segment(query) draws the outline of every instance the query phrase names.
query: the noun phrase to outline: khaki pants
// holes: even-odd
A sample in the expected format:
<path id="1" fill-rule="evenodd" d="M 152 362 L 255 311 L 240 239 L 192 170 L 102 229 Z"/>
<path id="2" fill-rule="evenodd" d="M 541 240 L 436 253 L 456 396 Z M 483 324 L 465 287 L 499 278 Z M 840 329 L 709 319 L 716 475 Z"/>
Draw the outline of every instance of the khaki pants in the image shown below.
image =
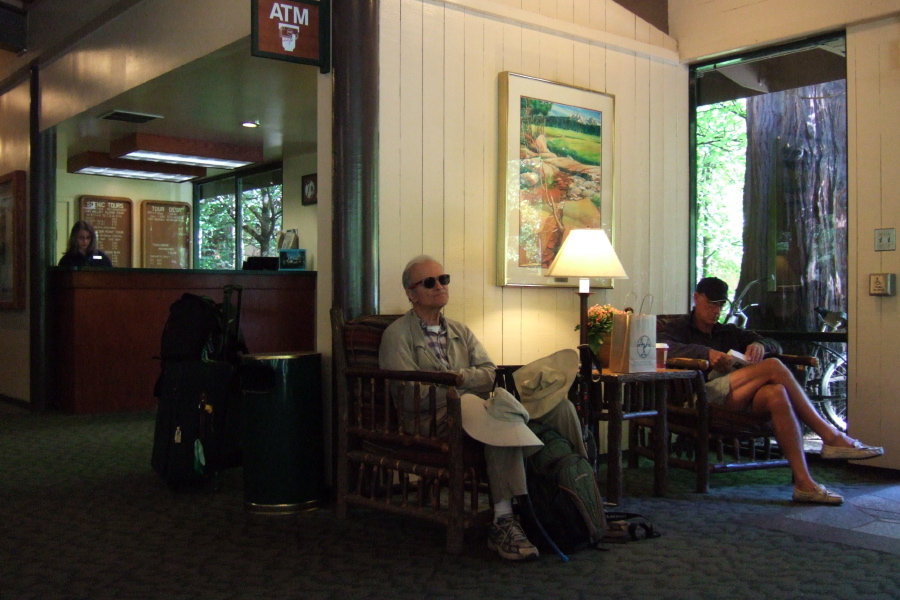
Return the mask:
<path id="1" fill-rule="evenodd" d="M 504 447 L 485 445 L 485 453 L 489 483 L 493 501 L 496 502 L 510 499 L 514 496 L 527 494 L 524 458 L 540 448 Z M 550 426 L 571 442 L 577 453 L 586 458 L 587 454 L 582 437 L 581 427 L 575 407 L 569 399 L 563 399 L 556 407 L 535 421 Z"/>

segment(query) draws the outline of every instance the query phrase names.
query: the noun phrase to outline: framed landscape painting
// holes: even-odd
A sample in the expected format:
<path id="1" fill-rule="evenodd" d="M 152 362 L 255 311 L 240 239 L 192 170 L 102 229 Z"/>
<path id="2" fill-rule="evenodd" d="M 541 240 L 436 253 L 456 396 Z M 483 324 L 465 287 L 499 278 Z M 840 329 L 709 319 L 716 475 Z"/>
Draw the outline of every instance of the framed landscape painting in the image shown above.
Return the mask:
<path id="1" fill-rule="evenodd" d="M 504 71 L 500 76 L 500 149 L 498 227 L 498 285 L 578 287 L 578 278 L 550 278 L 545 275 L 562 243 L 565 233 L 572 229 L 604 229 L 612 241 L 614 109 L 614 98 L 610 95 Z M 591 279 L 591 287 L 613 287 L 610 279 Z"/>

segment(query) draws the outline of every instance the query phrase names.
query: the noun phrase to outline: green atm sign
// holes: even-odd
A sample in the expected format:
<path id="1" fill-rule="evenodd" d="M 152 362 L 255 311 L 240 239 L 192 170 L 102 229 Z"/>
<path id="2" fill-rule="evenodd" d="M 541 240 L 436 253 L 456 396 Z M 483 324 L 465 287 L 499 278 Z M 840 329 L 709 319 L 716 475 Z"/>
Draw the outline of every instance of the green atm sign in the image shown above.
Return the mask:
<path id="1" fill-rule="evenodd" d="M 328 0 L 299 2 L 290 0 L 252 0 L 252 55 L 319 66 L 322 73 L 330 71 L 330 4 Z"/>

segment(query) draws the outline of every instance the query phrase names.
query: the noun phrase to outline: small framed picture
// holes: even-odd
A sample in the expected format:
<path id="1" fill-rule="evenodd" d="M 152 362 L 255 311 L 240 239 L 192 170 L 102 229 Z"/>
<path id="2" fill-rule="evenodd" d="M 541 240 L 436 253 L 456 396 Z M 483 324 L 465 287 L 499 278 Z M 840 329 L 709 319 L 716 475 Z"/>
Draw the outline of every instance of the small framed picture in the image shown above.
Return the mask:
<path id="1" fill-rule="evenodd" d="M 306 270 L 306 249 L 279 249 L 279 270 Z"/>
<path id="2" fill-rule="evenodd" d="M 311 174 L 302 176 L 302 205 L 310 205 L 317 204 L 317 174 Z"/>

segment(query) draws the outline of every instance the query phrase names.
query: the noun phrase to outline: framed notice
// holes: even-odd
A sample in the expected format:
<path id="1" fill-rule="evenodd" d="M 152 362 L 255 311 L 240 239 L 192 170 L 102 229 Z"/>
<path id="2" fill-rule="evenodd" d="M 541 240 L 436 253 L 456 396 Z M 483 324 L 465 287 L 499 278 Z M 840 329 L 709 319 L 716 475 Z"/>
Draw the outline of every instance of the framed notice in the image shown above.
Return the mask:
<path id="1" fill-rule="evenodd" d="M 25 254 L 26 250 L 25 237 L 25 171 L 15 171 L 0 177 L 0 309 L 25 309 Z"/>
<path id="2" fill-rule="evenodd" d="M 114 267 L 122 267 L 129 268 L 133 266 L 133 233 L 132 200 L 128 198 L 84 195 L 79 198 L 80 219 L 89 222 L 94 226 L 97 236 L 97 247 L 105 252 L 111 260 Z"/>
<path id="3" fill-rule="evenodd" d="M 330 0 L 251 0 L 251 55 L 256 56 L 319 66 L 322 73 L 330 72 Z"/>
<path id="4" fill-rule="evenodd" d="M 142 267 L 147 268 L 172 269 L 189 269 L 191 257 L 191 205 L 187 203 L 144 200 L 141 204 L 141 235 Z"/>

